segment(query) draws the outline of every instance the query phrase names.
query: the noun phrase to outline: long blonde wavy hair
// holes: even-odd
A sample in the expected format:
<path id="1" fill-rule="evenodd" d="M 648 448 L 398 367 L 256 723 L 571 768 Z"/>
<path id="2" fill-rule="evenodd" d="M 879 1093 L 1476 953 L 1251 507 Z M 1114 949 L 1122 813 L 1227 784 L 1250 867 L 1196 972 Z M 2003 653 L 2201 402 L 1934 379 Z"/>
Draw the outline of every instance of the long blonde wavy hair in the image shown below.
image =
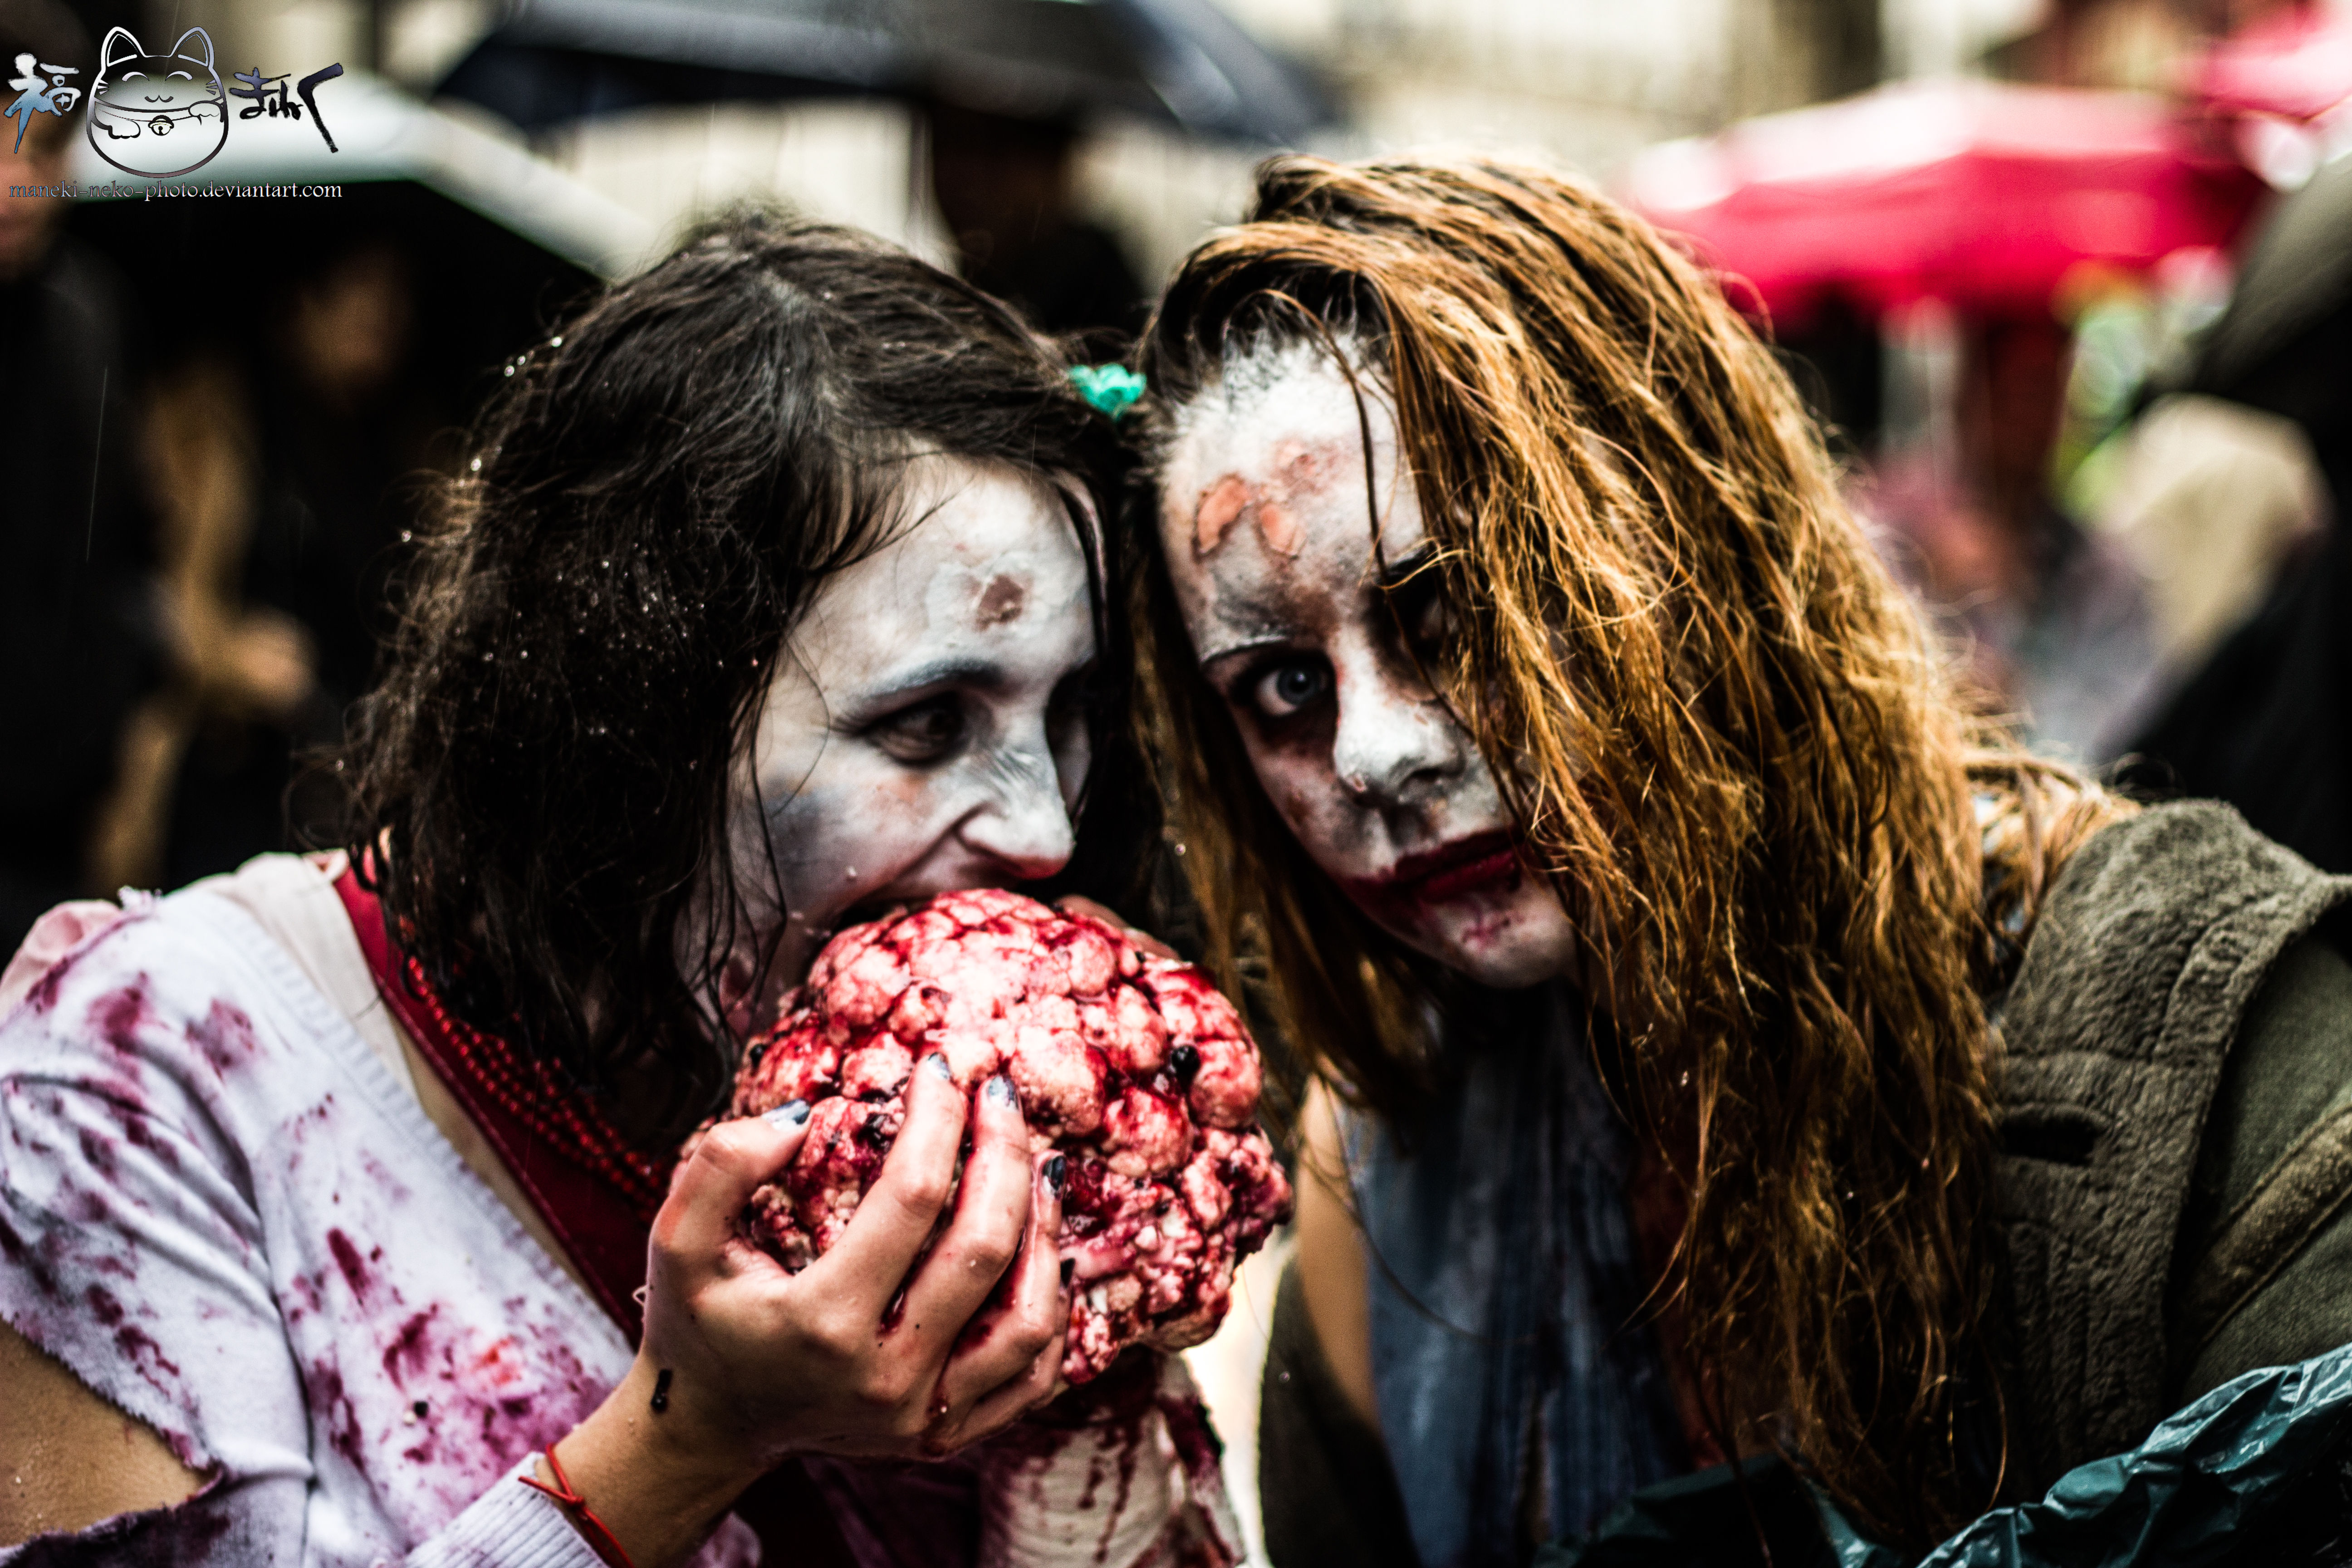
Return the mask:
<path id="1" fill-rule="evenodd" d="M 1528 848 L 1578 923 L 1617 1052 L 1608 1069 L 1622 1107 L 1680 1189 L 1685 1219 L 1659 1297 L 1680 1315 L 1691 1365 L 1735 1447 L 1789 1452 L 1870 1529 L 1918 1543 L 1979 1508 L 1955 1452 L 1965 1405 L 1999 1415 L 1982 1336 L 1996 1267 L 1985 1216 L 1995 1110 L 1985 1005 L 2056 866 L 2123 805 L 2016 748 L 1966 700 L 1843 498 L 1818 432 L 1780 367 L 1709 278 L 1640 220 L 1572 178 L 1506 163 L 1283 160 L 1261 168 L 1255 212 L 1192 253 L 1158 309 L 1142 349 L 1160 426 L 1240 358 L 1301 341 L 1359 345 L 1394 412 L 1452 616 L 1437 681 L 1507 793 Z M 1340 1093 L 1405 1125 L 1428 1079 L 1423 1021 L 1452 982 L 1372 926 L 1311 863 L 1255 784 L 1230 716 L 1197 674 L 1163 573 L 1148 575 L 1139 608 L 1150 674 L 1144 726 L 1158 752 L 1213 965 L 1271 1001 L 1272 1022 Z"/>

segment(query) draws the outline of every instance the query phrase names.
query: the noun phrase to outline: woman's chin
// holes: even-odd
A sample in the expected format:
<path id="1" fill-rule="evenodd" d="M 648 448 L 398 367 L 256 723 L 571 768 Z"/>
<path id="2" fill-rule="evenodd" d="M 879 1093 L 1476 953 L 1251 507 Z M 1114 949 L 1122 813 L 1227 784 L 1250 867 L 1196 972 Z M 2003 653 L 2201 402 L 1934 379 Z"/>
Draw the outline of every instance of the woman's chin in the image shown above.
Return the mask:
<path id="1" fill-rule="evenodd" d="M 1465 901 L 1461 908 L 1443 907 L 1428 911 L 1417 933 L 1397 933 L 1417 949 L 1480 986 L 1504 990 L 1522 989 L 1574 974 L 1580 948 L 1574 928 L 1549 894 L 1537 899 L 1517 899 L 1498 908 Z"/>

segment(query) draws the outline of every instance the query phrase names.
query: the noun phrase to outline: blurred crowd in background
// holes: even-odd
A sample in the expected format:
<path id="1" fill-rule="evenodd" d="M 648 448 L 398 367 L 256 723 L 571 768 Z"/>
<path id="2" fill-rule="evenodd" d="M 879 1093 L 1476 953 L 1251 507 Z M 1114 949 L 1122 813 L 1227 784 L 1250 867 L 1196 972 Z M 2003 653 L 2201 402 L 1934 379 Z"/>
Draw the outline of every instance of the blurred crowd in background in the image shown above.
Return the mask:
<path id="1" fill-rule="evenodd" d="M 1349 156 L 1444 145 L 1528 154 L 1586 172 L 1688 243 L 1789 356 L 1891 559 L 1956 640 L 1986 700 L 2041 744 L 2154 790 L 2220 795 L 2323 867 L 2352 871 L 2348 547 L 2332 521 L 2352 479 L 2352 7 L 2310 0 L 0 0 L 0 57 L 85 68 L 118 24 L 157 50 L 200 25 L 228 73 L 348 68 L 319 100 L 340 144 L 329 153 L 302 128 L 236 124 L 222 160 L 183 182 L 333 182 L 333 200 L 9 197 L 0 207 L 0 346 L 8 495 L 0 525 L 0 951 L 53 901 L 121 886 L 173 886 L 319 831 L 333 804 L 303 759 L 336 739 L 392 623 L 400 562 L 501 370 L 598 281 L 649 258 L 698 213 L 750 198 L 877 230 L 959 270 L 1099 358 L 1117 357 L 1173 260 L 1239 206 L 1252 163 L 1285 146 Z M 105 177 L 73 124 L 39 115 L 4 153 L 12 186 Z"/>

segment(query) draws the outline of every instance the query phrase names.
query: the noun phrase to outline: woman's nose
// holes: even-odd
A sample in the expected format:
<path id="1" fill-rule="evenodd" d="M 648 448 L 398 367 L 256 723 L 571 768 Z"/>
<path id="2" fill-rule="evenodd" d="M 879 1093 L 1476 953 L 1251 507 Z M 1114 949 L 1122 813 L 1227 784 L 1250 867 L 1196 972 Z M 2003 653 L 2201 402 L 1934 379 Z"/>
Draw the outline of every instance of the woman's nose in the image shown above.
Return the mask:
<path id="1" fill-rule="evenodd" d="M 1367 668 L 1337 671 L 1337 722 L 1333 746 L 1333 765 L 1341 786 L 1353 795 L 1379 804 L 1407 804 L 1463 772 L 1469 740 L 1442 701 L 1417 686 L 1409 686 L 1383 668 Z"/>
<path id="2" fill-rule="evenodd" d="M 1033 880 L 1053 875 L 1066 864 L 1074 851 L 1075 835 L 1052 756 L 1042 745 L 994 756 L 986 764 L 995 775 L 992 801 L 966 820 L 960 835 L 969 848 L 1005 866 L 1009 880 Z"/>

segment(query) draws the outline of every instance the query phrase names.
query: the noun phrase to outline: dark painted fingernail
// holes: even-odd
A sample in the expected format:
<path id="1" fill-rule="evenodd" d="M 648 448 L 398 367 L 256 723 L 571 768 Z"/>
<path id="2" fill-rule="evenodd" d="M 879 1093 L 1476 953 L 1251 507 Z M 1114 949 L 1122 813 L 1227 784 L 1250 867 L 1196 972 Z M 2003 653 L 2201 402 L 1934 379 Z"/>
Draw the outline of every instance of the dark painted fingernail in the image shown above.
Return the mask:
<path id="1" fill-rule="evenodd" d="M 1013 1085 L 1007 1076 L 1000 1074 L 989 1079 L 983 1092 L 990 1102 L 1002 1107 L 1011 1107 L 1017 1102 Z"/>
<path id="2" fill-rule="evenodd" d="M 1059 1269 L 1061 1285 L 1066 1290 L 1071 1284 L 1075 1275 L 1075 1259 L 1066 1258 L 1061 1260 Z"/>
<path id="3" fill-rule="evenodd" d="M 952 1079 L 952 1074 L 943 1052 L 934 1052 L 924 1059 L 923 1066 L 935 1076 L 943 1079 Z"/>
<path id="4" fill-rule="evenodd" d="M 1063 1154 L 1055 1153 L 1045 1163 L 1044 1171 L 1045 1179 L 1050 1190 L 1058 1196 L 1062 1193 L 1066 1174 L 1066 1159 Z"/>
<path id="5" fill-rule="evenodd" d="M 763 1113 L 763 1120 L 776 1127 L 788 1130 L 799 1127 L 806 1122 L 810 1114 L 810 1106 L 806 1100 L 795 1099 Z"/>

